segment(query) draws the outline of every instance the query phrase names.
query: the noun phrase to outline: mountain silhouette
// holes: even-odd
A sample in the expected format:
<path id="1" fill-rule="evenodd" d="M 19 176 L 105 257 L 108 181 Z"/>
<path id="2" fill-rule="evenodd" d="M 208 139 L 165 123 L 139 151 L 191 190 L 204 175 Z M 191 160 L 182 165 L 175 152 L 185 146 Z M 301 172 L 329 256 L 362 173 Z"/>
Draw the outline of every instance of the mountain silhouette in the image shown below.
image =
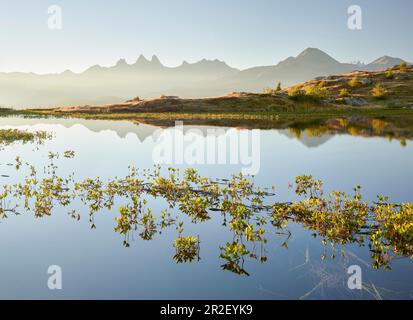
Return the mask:
<path id="1" fill-rule="evenodd" d="M 314 48 L 307 48 L 295 57 L 290 57 L 273 66 L 261 67 L 253 68 L 242 71 L 233 80 L 238 82 L 241 91 L 248 91 L 251 86 L 254 91 L 261 89 L 266 86 L 275 86 L 275 82 L 281 82 L 285 86 L 289 86 L 301 82 L 307 81 L 315 77 L 320 76 L 336 74 L 340 74 L 353 71 L 357 69 L 356 65 L 341 63 L 336 60 L 321 50 Z M 251 79 L 254 79 L 254 85 L 251 84 Z"/>
<path id="2" fill-rule="evenodd" d="M 281 82 L 283 87 L 310 80 L 316 77 L 351 72 L 355 70 L 373 71 L 400 64 L 403 60 L 386 56 L 377 59 L 366 65 L 342 63 L 321 50 L 316 48 L 307 48 L 295 57 L 290 57 L 275 65 L 255 67 L 243 70 L 230 67 L 224 61 L 204 59 L 194 63 L 189 63 L 185 61 L 179 66 L 171 67 L 164 66 L 157 56 L 153 55 L 150 60 L 141 54 L 135 62 L 130 64 L 124 59 L 119 59 L 113 66 L 107 67 L 95 65 L 80 73 L 74 73 L 69 70 L 59 74 L 51 74 L 41 75 L 30 73 L 0 73 L 0 106 L 22 108 L 114 103 L 121 102 L 137 96 L 144 98 L 164 95 L 177 95 L 185 98 L 196 97 L 219 96 L 235 91 L 261 92 L 264 87 L 275 87 L 277 82 Z"/>
<path id="3" fill-rule="evenodd" d="M 383 56 L 375 60 L 369 64 L 367 65 L 365 69 L 368 71 L 373 71 L 379 69 L 384 69 L 392 67 L 396 65 L 398 65 L 404 61 L 401 59 L 387 56 Z"/>

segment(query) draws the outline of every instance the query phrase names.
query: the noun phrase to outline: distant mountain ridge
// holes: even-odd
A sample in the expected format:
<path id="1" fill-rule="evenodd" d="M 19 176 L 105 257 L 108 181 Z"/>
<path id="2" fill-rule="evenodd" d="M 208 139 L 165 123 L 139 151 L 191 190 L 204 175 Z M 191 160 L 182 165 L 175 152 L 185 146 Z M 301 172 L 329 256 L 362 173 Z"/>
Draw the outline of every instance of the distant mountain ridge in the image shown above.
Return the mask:
<path id="1" fill-rule="evenodd" d="M 216 77 L 225 76 L 239 72 L 239 70 L 228 66 L 226 63 L 217 59 L 211 60 L 204 59 L 194 63 L 189 63 L 185 61 L 179 66 L 175 67 L 167 67 L 162 64 L 156 55 L 152 56 L 151 60 L 146 59 L 143 55 L 140 55 L 136 62 L 131 64 L 128 64 L 125 59 L 120 59 L 114 66 L 108 67 L 104 67 L 97 65 L 88 68 L 83 74 L 98 73 L 98 72 L 102 73 L 117 72 L 135 74 L 138 72 L 143 73 L 148 73 L 160 72 L 177 76 L 181 74 L 185 75 L 192 72 L 196 72 L 203 76 L 209 75 Z"/>
<path id="2" fill-rule="evenodd" d="M 277 82 L 281 82 L 284 87 L 309 80 L 316 77 L 351 72 L 355 70 L 368 71 L 374 71 L 387 68 L 399 64 L 403 59 L 386 56 L 381 57 L 366 65 L 339 62 L 318 48 L 307 48 L 295 57 L 290 57 L 273 66 L 262 66 L 241 70 L 229 66 L 224 61 L 204 59 L 194 63 L 184 62 L 176 67 L 170 67 L 164 66 L 155 54 L 149 60 L 141 54 L 134 63 L 128 64 L 125 59 L 119 59 L 115 65 L 108 67 L 97 65 L 92 66 L 80 74 L 67 70 L 59 74 L 38 75 L 31 73 L 0 73 L 0 106 L 11 107 L 41 107 L 112 103 L 120 102 L 135 96 L 148 97 L 154 97 L 162 94 L 171 95 L 178 95 L 182 97 L 202 97 L 223 95 L 229 92 L 240 91 L 257 92 L 268 86 L 274 87 Z"/>

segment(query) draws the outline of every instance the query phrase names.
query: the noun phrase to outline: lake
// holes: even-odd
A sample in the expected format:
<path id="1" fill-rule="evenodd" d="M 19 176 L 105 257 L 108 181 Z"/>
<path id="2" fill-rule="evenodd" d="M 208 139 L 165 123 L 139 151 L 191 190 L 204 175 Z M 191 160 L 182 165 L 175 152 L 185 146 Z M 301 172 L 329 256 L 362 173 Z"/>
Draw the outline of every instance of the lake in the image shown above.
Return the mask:
<path id="1" fill-rule="evenodd" d="M 0 298 L 101 299 L 411 299 L 413 295 L 413 261 L 406 256 L 392 260 L 391 270 L 372 269 L 369 249 L 355 244 L 346 245 L 343 257 L 338 252 L 332 260 L 329 248 L 326 259 L 322 259 L 324 250 L 319 238 L 311 237 L 312 232 L 297 224 L 289 224 L 291 235 L 286 245 L 285 236 L 268 227 L 268 242 L 263 249 L 267 258 L 263 263 L 252 258 L 246 258 L 242 266 L 248 274 L 239 275 L 222 267 L 225 262 L 220 256 L 220 247 L 231 241 L 233 236 L 218 213 L 207 221 L 195 224 L 185 221 L 185 234 L 199 236 L 199 258 L 187 263 L 175 263 L 173 243 L 178 231 L 173 227 L 168 228 L 148 241 L 142 240 L 137 233 L 131 236 L 129 248 L 123 245 L 123 236 L 114 231 L 118 208 L 100 210 L 94 217 L 95 229 L 91 229 L 86 207 L 79 203 L 73 203 L 81 217 L 77 222 L 67 214 L 68 208 L 55 207 L 52 216 L 37 218 L 30 212 L 18 216 L 12 215 L 0 222 L 0 251 L 3 257 L 0 266 Z M 254 179 L 256 185 L 264 187 L 276 186 L 274 200 L 291 201 L 297 198 L 289 186 L 298 175 L 310 174 L 323 181 L 327 191 L 342 190 L 350 193 L 355 186 L 361 185 L 364 199 L 372 203 L 378 194 L 388 196 L 394 202 L 412 202 L 413 161 L 413 144 L 410 139 L 405 143 L 380 137 L 327 133 L 313 135 L 303 131 L 299 138 L 290 129 L 270 129 L 256 131 L 260 139 L 252 142 L 259 152 L 257 172 Z M 37 168 L 43 168 L 48 161 L 50 151 L 62 154 L 67 150 L 76 151 L 73 159 L 56 159 L 59 175 L 66 176 L 74 173 L 77 179 L 96 177 L 103 179 L 128 175 L 128 165 L 140 168 L 152 168 L 154 164 L 154 149 L 160 146 L 157 137 L 165 132 L 173 134 L 177 128 L 163 128 L 124 121 L 65 119 L 0 118 L 0 129 L 14 128 L 31 131 L 42 130 L 53 133 L 54 137 L 40 145 L 15 143 L 0 150 L 0 184 L 20 182 L 28 171 L 27 167 L 17 172 L 13 165 L 17 156 Z M 201 164 L 189 164 L 184 161 L 175 166 L 181 169 L 194 166 L 202 175 L 215 179 L 229 178 L 246 167 L 241 163 Z M 207 146 L 206 139 L 212 135 L 228 137 L 252 132 L 246 129 L 205 127 L 184 127 L 183 136 L 197 135 L 196 143 Z M 48 268 L 52 265 L 61 266 L 63 290 L 49 290 L 48 285 Z M 362 269 L 362 290 L 351 290 L 348 286 L 348 266 L 357 265 Z M 152 199 L 150 205 L 153 213 L 159 213 L 166 205 L 161 199 Z M 231 156 L 231 145 L 226 145 L 227 156 Z"/>

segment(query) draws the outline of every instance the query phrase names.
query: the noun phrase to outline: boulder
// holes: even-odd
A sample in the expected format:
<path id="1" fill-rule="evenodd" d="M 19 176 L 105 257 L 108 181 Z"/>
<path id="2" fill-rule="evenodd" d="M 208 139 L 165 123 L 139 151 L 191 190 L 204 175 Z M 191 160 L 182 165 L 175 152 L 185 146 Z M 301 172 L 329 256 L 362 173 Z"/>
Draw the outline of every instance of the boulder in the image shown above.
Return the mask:
<path id="1" fill-rule="evenodd" d="M 397 78 L 394 79 L 399 80 L 409 80 L 410 78 L 408 74 L 401 74 L 395 77 Z"/>
<path id="2" fill-rule="evenodd" d="M 374 82 L 370 79 L 359 79 L 360 83 L 363 85 L 369 85 L 373 83 Z"/>
<path id="3" fill-rule="evenodd" d="M 344 98 L 344 102 L 349 105 L 356 106 L 364 106 L 368 104 L 368 103 L 365 99 L 356 97 L 347 97 L 349 98 Z"/>

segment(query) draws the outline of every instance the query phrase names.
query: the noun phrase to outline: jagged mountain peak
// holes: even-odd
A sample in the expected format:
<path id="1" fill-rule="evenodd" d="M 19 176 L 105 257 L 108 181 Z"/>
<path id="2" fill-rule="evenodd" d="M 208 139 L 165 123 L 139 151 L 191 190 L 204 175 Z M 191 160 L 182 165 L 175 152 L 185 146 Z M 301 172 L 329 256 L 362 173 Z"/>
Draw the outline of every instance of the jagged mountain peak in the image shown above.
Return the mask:
<path id="1" fill-rule="evenodd" d="M 151 59 L 151 63 L 153 64 L 162 65 L 162 64 L 159 59 L 156 55 L 153 55 Z"/>
<path id="2" fill-rule="evenodd" d="M 193 64 L 194 65 L 203 65 L 208 66 L 225 67 L 229 67 L 225 62 L 218 59 L 208 60 L 210 59 L 203 59 Z"/>
<path id="3" fill-rule="evenodd" d="M 125 59 L 121 58 L 123 59 L 119 59 L 116 64 L 117 67 L 122 66 L 126 66 L 128 65 Z"/>
<path id="4" fill-rule="evenodd" d="M 183 61 L 179 68 L 192 69 L 196 69 L 209 70 L 218 69 L 227 70 L 231 69 L 236 70 L 227 65 L 225 62 L 218 59 L 211 60 L 207 59 L 203 59 L 193 63 L 188 63 L 187 61 Z"/>
<path id="5" fill-rule="evenodd" d="M 137 58 L 136 64 L 141 64 L 148 63 L 149 61 L 145 56 L 141 54 L 140 56 L 139 54 L 138 60 Z"/>

